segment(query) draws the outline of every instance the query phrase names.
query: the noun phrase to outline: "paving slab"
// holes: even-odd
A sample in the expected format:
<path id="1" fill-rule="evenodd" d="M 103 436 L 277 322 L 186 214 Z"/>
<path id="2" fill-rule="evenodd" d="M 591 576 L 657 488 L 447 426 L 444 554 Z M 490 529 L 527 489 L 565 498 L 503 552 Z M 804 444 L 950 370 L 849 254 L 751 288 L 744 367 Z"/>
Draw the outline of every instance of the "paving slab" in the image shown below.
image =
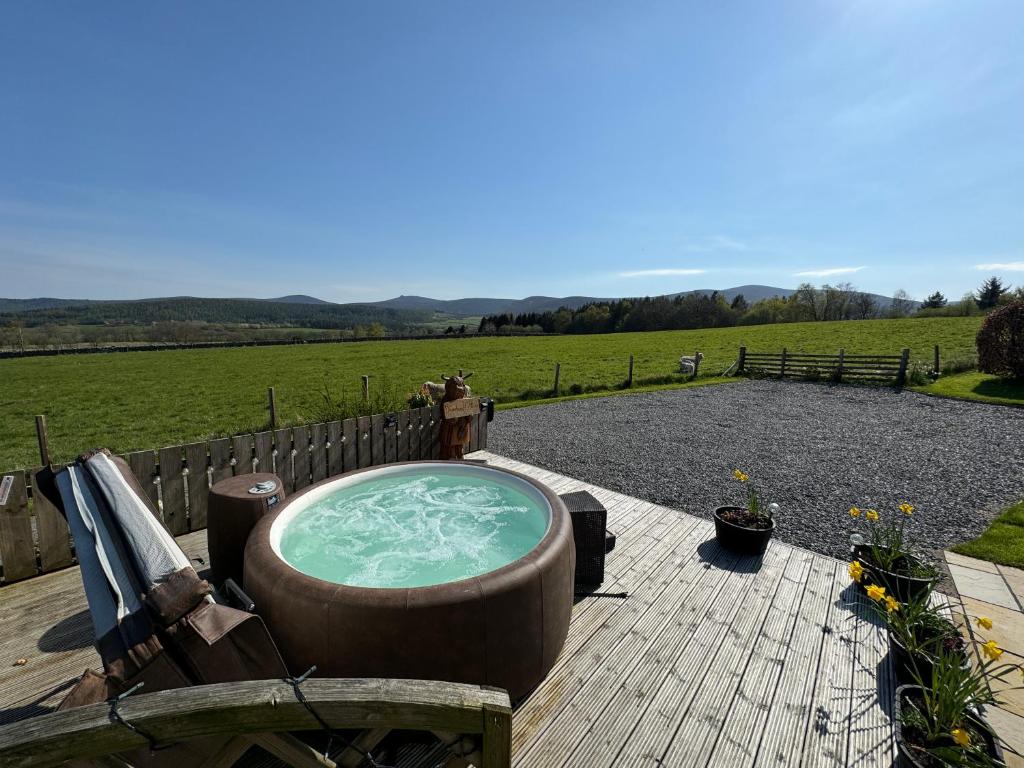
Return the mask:
<path id="1" fill-rule="evenodd" d="M 944 554 L 947 562 L 956 565 L 967 568 L 971 568 L 991 573 L 997 573 L 997 567 L 994 563 L 958 554 L 947 550 Z"/>
<path id="2" fill-rule="evenodd" d="M 993 707 L 987 707 L 985 717 L 1005 744 L 1019 753 L 1024 754 L 1024 718 L 1004 710 Z M 1024 768 L 1024 758 L 1004 750 L 1008 768 Z"/>
<path id="3" fill-rule="evenodd" d="M 999 646 L 1005 650 L 1024 655 L 1024 614 L 1014 610 L 982 601 L 963 595 L 962 600 L 971 622 L 971 629 L 975 638 L 983 642 L 990 639 L 995 640 Z M 980 629 L 975 622 L 977 616 L 986 616 L 992 620 L 993 626 L 991 630 Z"/>
<path id="4" fill-rule="evenodd" d="M 1024 570 L 1017 568 L 999 565 L 998 570 L 1008 584 L 1011 590 L 1014 594 L 1019 604 L 1019 609 L 1024 611 Z"/>
<path id="5" fill-rule="evenodd" d="M 988 572 L 949 563 L 949 570 L 957 589 L 961 596 L 969 597 L 1016 611 L 1019 610 L 1019 604 L 999 572 Z"/>

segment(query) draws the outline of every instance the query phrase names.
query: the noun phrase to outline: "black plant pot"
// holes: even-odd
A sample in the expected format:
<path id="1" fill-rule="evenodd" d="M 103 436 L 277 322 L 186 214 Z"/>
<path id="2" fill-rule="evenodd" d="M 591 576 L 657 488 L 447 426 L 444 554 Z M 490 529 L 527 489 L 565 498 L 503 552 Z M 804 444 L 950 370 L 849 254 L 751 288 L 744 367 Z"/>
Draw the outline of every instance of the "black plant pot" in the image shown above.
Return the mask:
<path id="1" fill-rule="evenodd" d="M 874 564 L 871 554 L 871 547 L 867 545 L 858 545 L 853 548 L 853 557 L 859 561 L 864 571 L 863 576 L 860 581 L 861 586 L 873 583 L 885 587 L 888 594 L 892 595 L 901 602 L 906 603 L 931 591 L 938 579 L 937 575 L 926 577 L 916 577 L 885 570 Z M 916 559 L 909 555 L 905 558 L 913 563 L 919 564 Z"/>
<path id="2" fill-rule="evenodd" d="M 902 685 L 918 685 L 914 675 L 914 670 L 926 684 L 931 681 L 933 669 L 933 659 L 924 653 L 911 653 L 891 632 L 889 636 L 891 654 L 897 682 Z M 962 659 L 962 666 L 969 666 L 970 661 L 965 651 L 956 651 Z"/>
<path id="3" fill-rule="evenodd" d="M 893 710 L 893 718 L 898 756 L 898 768 L 929 768 L 929 763 L 921 761 L 918 757 L 920 751 L 915 749 L 904 737 L 902 721 L 902 710 L 904 698 L 913 698 L 915 693 L 924 690 L 920 686 L 902 685 L 896 688 L 894 695 Z M 989 725 L 979 715 L 967 714 L 966 718 L 983 735 L 988 755 L 994 760 L 996 765 L 1005 765 L 1004 755 L 1000 745 Z M 947 746 L 954 745 L 951 738 Z"/>
<path id="4" fill-rule="evenodd" d="M 746 527 L 734 524 L 722 518 L 720 513 L 728 511 L 745 511 L 743 507 L 726 506 L 715 509 L 714 518 L 717 540 L 722 547 L 741 554 L 752 555 L 762 554 L 766 549 L 774 531 L 775 524 L 773 519 L 768 528 L 763 529 Z"/>

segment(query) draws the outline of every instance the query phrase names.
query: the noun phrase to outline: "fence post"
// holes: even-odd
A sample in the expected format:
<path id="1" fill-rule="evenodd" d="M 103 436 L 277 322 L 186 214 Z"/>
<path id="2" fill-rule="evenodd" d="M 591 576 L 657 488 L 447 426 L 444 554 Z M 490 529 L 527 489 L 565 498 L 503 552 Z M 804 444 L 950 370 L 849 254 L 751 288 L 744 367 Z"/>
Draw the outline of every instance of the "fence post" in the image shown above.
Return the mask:
<path id="1" fill-rule="evenodd" d="M 940 371 L 940 348 L 938 344 L 934 345 L 934 364 L 933 371 L 935 375 L 939 375 Z"/>
<path id="2" fill-rule="evenodd" d="M 902 349 L 897 380 L 898 386 L 902 387 L 905 383 L 909 358 L 909 348 L 904 348 Z"/>
<path id="3" fill-rule="evenodd" d="M 739 352 L 737 366 L 737 373 L 742 374 L 745 369 L 745 361 L 747 349 L 745 346 L 739 346 Z"/>
<path id="4" fill-rule="evenodd" d="M 696 349 L 694 357 L 694 369 L 690 380 L 693 380 L 697 378 L 700 361 L 701 352 Z"/>
<path id="5" fill-rule="evenodd" d="M 629 362 L 627 382 L 627 387 L 632 387 L 633 383 L 634 362 L 634 358 L 633 354 L 629 354 Z"/>
<path id="6" fill-rule="evenodd" d="M 48 443 L 48 435 L 45 415 L 38 415 L 35 417 L 37 438 L 41 463 L 44 467 L 50 466 L 50 455 Z"/>
<path id="7" fill-rule="evenodd" d="M 780 378 L 784 378 L 785 374 L 786 362 L 787 352 L 786 348 L 783 348 L 781 353 L 780 370 Z"/>
<path id="8" fill-rule="evenodd" d="M 560 363 L 556 363 L 555 369 L 554 380 L 553 394 L 558 397 L 559 390 L 560 368 Z"/>
<path id="9" fill-rule="evenodd" d="M 369 375 L 362 375 L 362 392 L 364 404 L 369 402 Z"/>
<path id="10" fill-rule="evenodd" d="M 268 403 L 271 429 L 277 429 L 277 420 L 276 397 L 274 387 L 268 387 Z"/>
<path id="11" fill-rule="evenodd" d="M 838 356 L 837 379 L 837 383 L 842 381 L 845 353 L 845 348 L 840 348 Z"/>

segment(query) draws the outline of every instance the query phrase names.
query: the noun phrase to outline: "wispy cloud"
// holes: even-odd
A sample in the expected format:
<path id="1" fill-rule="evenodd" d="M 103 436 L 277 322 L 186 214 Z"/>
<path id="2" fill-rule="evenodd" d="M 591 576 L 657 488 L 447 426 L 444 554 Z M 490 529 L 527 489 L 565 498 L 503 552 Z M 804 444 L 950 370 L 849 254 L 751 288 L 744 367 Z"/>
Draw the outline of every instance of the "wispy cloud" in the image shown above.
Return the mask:
<path id="1" fill-rule="evenodd" d="M 1018 261 L 1014 262 L 990 263 L 976 264 L 974 268 L 977 270 L 988 271 L 1024 271 L 1024 261 Z"/>
<path id="2" fill-rule="evenodd" d="M 861 265 L 857 267 L 846 267 L 830 268 L 815 270 L 807 270 L 794 273 L 794 276 L 803 277 L 824 277 L 849 274 L 857 273 L 867 268 Z"/>
<path id="3" fill-rule="evenodd" d="M 630 278 L 660 276 L 689 276 L 703 274 L 708 271 L 704 269 L 674 268 L 663 268 L 661 269 L 656 269 L 629 271 L 619 272 L 618 276 L 624 278 Z"/>

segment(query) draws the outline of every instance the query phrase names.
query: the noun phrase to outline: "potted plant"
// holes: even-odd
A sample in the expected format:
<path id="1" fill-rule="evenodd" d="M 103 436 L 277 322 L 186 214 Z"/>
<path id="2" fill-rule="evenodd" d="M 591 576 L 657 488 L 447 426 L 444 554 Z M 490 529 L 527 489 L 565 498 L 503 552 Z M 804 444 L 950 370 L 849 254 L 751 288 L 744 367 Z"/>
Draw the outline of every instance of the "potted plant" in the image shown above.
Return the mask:
<path id="1" fill-rule="evenodd" d="M 774 516 L 779 508 L 775 503 L 763 505 L 758 493 L 747 474 L 736 468 L 732 474 L 746 489 L 747 501 L 745 506 L 720 506 L 713 512 L 717 539 L 720 545 L 735 552 L 754 555 L 763 553 L 767 547 L 775 527 Z"/>
<path id="2" fill-rule="evenodd" d="M 1000 679 L 1023 672 L 1021 667 L 1006 664 L 995 666 L 1002 652 L 993 640 L 979 645 L 987 660 L 977 669 L 963 665 L 955 655 L 941 654 L 936 658 L 929 678 L 915 673 L 916 685 L 901 685 L 895 690 L 893 710 L 899 763 L 903 768 L 931 768 L 939 766 L 1005 766 L 999 741 L 981 714 L 981 708 L 995 702 L 989 683 L 989 679 Z"/>
<path id="3" fill-rule="evenodd" d="M 963 667 L 970 663 L 967 651 L 967 644 L 957 625 L 941 611 L 939 605 L 932 604 L 930 592 L 916 597 L 903 604 L 888 594 L 878 594 L 885 589 L 877 585 L 868 585 L 868 594 L 875 597 L 875 605 L 886 623 L 890 644 L 890 651 L 898 683 L 911 684 L 919 677 L 926 680 L 931 678 L 933 665 L 939 656 L 944 654 L 955 657 Z M 978 617 L 979 625 L 991 627 L 991 621 L 985 617 Z M 850 563 L 851 575 L 857 572 L 856 564 Z"/>
<path id="4" fill-rule="evenodd" d="M 863 511 L 856 507 L 850 508 L 849 513 L 854 519 L 867 521 L 868 539 L 857 533 L 853 538 L 853 558 L 860 563 L 867 576 L 867 581 L 883 586 L 891 596 L 904 603 L 916 597 L 930 593 L 938 577 L 936 569 L 909 551 L 905 534 L 906 522 L 913 513 L 914 507 L 906 501 L 897 506 L 901 514 L 883 523 L 877 509 Z"/>

